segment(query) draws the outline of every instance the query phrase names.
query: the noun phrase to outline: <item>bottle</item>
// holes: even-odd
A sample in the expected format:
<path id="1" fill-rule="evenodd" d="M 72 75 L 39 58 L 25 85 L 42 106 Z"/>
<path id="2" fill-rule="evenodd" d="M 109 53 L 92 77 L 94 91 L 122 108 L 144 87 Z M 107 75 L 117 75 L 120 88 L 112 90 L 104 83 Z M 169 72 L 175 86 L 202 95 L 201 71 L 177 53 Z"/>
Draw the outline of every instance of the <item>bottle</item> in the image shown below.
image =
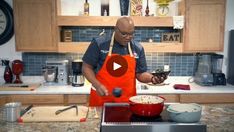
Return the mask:
<path id="1" fill-rule="evenodd" d="M 146 13 L 145 16 L 149 16 L 149 11 L 148 0 L 147 0 L 147 4 L 145 12 Z"/>
<path id="2" fill-rule="evenodd" d="M 104 11 L 104 16 L 107 16 L 107 10 Z"/>
<path id="3" fill-rule="evenodd" d="M 101 16 L 109 16 L 109 0 L 101 0 Z"/>
<path id="4" fill-rule="evenodd" d="M 88 0 L 85 0 L 84 7 L 84 16 L 89 16 L 89 5 Z"/>
<path id="5" fill-rule="evenodd" d="M 5 83 L 12 83 L 13 79 L 13 75 L 11 69 L 9 65 L 9 60 L 2 60 L 2 62 L 5 67 L 4 73 L 4 77 Z"/>

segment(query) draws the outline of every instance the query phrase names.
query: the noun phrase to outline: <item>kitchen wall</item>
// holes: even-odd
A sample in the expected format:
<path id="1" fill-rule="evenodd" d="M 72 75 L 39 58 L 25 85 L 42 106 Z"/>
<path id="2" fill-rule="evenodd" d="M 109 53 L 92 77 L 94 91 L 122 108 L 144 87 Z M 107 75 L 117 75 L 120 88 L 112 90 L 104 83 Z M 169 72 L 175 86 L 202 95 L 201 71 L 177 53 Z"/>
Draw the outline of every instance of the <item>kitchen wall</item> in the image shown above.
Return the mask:
<path id="1" fill-rule="evenodd" d="M 173 76 L 192 76 L 195 70 L 196 64 L 196 57 L 194 54 L 162 53 L 146 53 L 147 66 L 149 72 L 153 72 L 152 71 L 157 69 L 158 68 L 163 68 L 164 65 L 170 65 L 171 72 L 170 75 Z M 24 75 L 41 75 L 42 73 L 42 67 L 45 66 L 45 61 L 48 60 L 61 60 L 66 59 L 71 60 L 70 62 L 75 59 L 82 59 L 83 54 L 73 53 L 68 53 L 64 54 L 60 53 L 23 53 L 22 57 L 24 61 L 25 69 Z M 91 41 L 94 37 L 98 37 L 100 32 L 105 31 L 105 33 L 110 35 L 113 31 L 113 27 L 64 27 L 67 31 L 67 29 L 72 30 L 72 40 L 76 42 L 78 42 Z M 161 42 L 161 34 L 164 32 L 180 32 L 177 30 L 175 30 L 171 28 L 164 28 L 140 27 L 136 27 L 134 37 L 135 40 L 139 42 L 145 42 L 150 40 L 148 39 L 152 39 L 152 41 L 157 42 Z"/>
<path id="2" fill-rule="evenodd" d="M 226 12 L 225 27 L 224 43 L 224 52 L 221 54 L 223 54 L 225 59 L 224 58 L 223 71 L 225 73 L 229 72 L 227 71 L 227 67 L 228 61 L 227 63 L 228 57 L 232 57 L 230 56 L 228 56 L 228 51 L 229 35 L 229 31 L 234 29 L 234 14 L 233 16 L 234 7 L 233 9 L 234 4 L 234 0 L 227 0 L 226 7 Z"/>
<path id="3" fill-rule="evenodd" d="M 18 59 L 22 59 L 22 52 L 16 52 L 15 49 L 15 34 L 9 41 L 2 45 L 0 45 L 0 60 L 3 59 L 7 59 L 11 60 Z M 1 61 L 0 64 L 0 82 L 4 82 L 3 78 L 4 68 L 1 64 Z M 5 0 L 8 4 L 12 7 L 12 0 Z"/>
<path id="4" fill-rule="evenodd" d="M 44 63 L 44 58 L 48 58 L 52 57 L 57 58 L 63 58 L 63 56 L 65 56 L 69 58 L 67 59 L 77 58 L 81 58 L 83 54 L 65 54 L 49 53 L 43 54 L 45 53 L 27 53 L 15 52 L 15 39 L 13 35 L 12 39 L 5 44 L 0 46 L 0 59 L 8 59 L 12 60 L 16 59 L 23 59 L 24 60 L 26 64 L 26 68 L 24 74 L 25 75 L 37 75 L 41 72 L 39 71 L 30 71 L 30 67 L 32 69 L 36 69 L 36 67 L 32 67 L 37 65 L 39 63 L 41 67 Z M 173 61 L 178 62 L 186 60 L 191 60 L 192 62 L 185 61 L 186 62 L 185 64 L 181 63 L 176 64 L 172 65 L 177 68 L 174 69 L 179 69 L 175 72 L 171 74 L 174 75 L 192 75 L 194 71 L 194 67 L 196 64 L 195 56 L 192 54 L 184 54 L 164 53 L 147 53 L 147 61 L 149 68 L 147 69 L 152 70 L 154 69 L 156 65 L 159 66 L 163 64 L 168 64 Z M 229 33 L 230 29 L 234 29 L 234 16 L 230 14 L 234 11 L 233 7 L 234 5 L 234 1 L 232 0 L 227 0 L 227 5 L 225 33 L 224 50 L 223 55 L 224 53 L 225 60 L 228 56 L 227 57 L 227 52 Z M 82 9 L 83 3 L 77 4 L 77 0 L 69 0 L 69 3 L 66 3 L 66 0 L 62 0 L 64 3 L 62 8 L 66 8 L 65 9 L 62 13 L 64 14 L 73 12 L 73 15 L 78 15 L 82 12 L 83 8 Z M 112 3 L 116 0 L 110 0 L 110 9 L 113 9 L 110 11 L 110 15 L 115 16 L 113 15 L 118 15 L 120 14 L 118 8 L 119 10 L 118 4 L 114 4 Z M 151 14 L 155 12 L 155 8 L 156 6 L 154 0 L 149 0 L 150 14 Z M 90 15 L 99 15 L 100 11 L 100 9 L 96 8 L 94 8 L 90 10 Z M 99 0 L 91 0 L 93 1 L 88 1 L 90 2 L 90 6 L 94 5 L 98 5 Z M 1 81 L 3 73 L 4 67 L 0 66 L 0 81 Z M 226 65 L 227 61 L 226 61 L 224 61 L 223 72 L 227 73 L 226 72 Z M 170 14 L 175 16 L 178 12 L 171 10 Z M 33 56 L 37 58 L 35 63 L 30 61 Z M 193 69 L 192 71 L 188 71 L 185 73 L 183 73 L 184 69 Z M 12 4 L 12 0 L 4 0 L 7 1 L 11 6 Z M 172 9 L 176 8 L 176 4 L 171 4 Z M 146 5 L 146 0 L 143 0 L 143 5 Z M 42 56 L 41 59 L 40 58 L 39 60 L 40 56 Z M 23 54 L 23 58 L 22 58 L 22 54 Z M 69 7 L 72 6 L 71 8 Z M 76 8 L 79 7 L 81 8 Z M 145 10 L 144 8 L 143 11 Z M 185 67 L 180 67 L 183 66 Z"/>

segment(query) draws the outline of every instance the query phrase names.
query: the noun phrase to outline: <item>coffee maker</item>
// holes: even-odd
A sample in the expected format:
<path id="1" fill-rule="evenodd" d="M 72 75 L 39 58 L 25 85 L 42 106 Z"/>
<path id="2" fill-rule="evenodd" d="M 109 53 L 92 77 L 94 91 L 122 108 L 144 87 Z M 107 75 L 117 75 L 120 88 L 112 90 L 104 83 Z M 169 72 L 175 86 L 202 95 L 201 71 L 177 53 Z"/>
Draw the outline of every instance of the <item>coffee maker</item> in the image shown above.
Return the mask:
<path id="1" fill-rule="evenodd" d="M 226 80 L 225 75 L 222 71 L 223 55 L 215 54 L 202 54 L 198 56 L 198 63 L 197 70 L 195 73 L 194 81 L 198 84 L 204 86 L 221 85 L 226 85 Z"/>
<path id="2" fill-rule="evenodd" d="M 72 86 L 76 87 L 83 86 L 84 84 L 85 79 L 82 73 L 82 64 L 83 64 L 82 60 L 75 60 L 73 61 L 72 62 Z"/>

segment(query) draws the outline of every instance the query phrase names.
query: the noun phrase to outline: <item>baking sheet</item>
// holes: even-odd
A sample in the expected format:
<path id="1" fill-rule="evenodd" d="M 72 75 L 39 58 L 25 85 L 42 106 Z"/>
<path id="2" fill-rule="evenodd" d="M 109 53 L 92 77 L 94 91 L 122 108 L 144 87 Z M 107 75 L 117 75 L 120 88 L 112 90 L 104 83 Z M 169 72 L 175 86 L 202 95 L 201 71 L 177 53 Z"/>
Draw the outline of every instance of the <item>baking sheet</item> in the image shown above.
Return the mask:
<path id="1" fill-rule="evenodd" d="M 88 107 L 84 106 L 77 106 L 78 108 L 78 115 L 76 115 L 76 109 L 74 108 L 68 110 L 61 113 L 57 115 L 54 113 L 58 110 L 63 109 L 68 107 L 70 106 L 37 106 L 32 108 L 21 117 L 19 121 L 22 122 L 40 122 L 57 121 L 77 121 L 81 122 L 86 120 L 87 115 L 88 111 Z"/>

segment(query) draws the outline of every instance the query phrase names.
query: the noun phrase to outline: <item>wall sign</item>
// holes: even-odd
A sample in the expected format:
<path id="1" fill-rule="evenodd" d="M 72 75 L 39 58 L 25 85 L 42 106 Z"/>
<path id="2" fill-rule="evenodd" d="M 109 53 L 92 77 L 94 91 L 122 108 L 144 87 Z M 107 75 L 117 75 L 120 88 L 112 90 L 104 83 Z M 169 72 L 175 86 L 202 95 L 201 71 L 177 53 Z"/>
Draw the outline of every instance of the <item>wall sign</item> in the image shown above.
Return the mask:
<path id="1" fill-rule="evenodd" d="M 13 13 L 12 9 L 4 0 L 0 0 L 0 45 L 4 44 L 5 43 L 10 40 L 13 35 L 14 31 L 13 30 Z"/>
<path id="2" fill-rule="evenodd" d="M 181 42 L 181 38 L 180 33 L 162 33 L 161 42 Z"/>

